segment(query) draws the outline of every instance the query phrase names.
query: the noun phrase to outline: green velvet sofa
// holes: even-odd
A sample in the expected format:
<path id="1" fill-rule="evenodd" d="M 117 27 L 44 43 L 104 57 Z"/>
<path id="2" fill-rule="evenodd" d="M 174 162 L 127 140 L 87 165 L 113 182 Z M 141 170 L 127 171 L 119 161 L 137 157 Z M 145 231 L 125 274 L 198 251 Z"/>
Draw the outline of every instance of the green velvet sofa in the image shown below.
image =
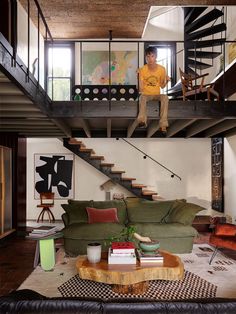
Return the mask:
<path id="1" fill-rule="evenodd" d="M 85 254 L 88 243 L 96 241 L 102 243 L 103 250 L 107 250 L 108 240 L 111 236 L 115 236 L 121 233 L 124 227 L 130 225 L 134 226 L 140 235 L 149 237 L 160 241 L 160 247 L 165 250 L 175 253 L 186 253 L 191 252 L 194 238 L 197 236 L 197 231 L 191 226 L 196 213 L 205 209 L 195 204 L 189 203 L 184 200 L 154 201 L 148 201 L 136 198 L 131 198 L 126 200 L 102 201 L 96 201 L 68 200 L 68 204 L 61 204 L 65 212 L 62 216 L 63 221 L 65 226 L 63 230 L 65 250 L 67 254 L 72 255 Z M 88 215 L 85 207 L 91 207 L 99 209 L 117 208 L 118 222 L 114 223 L 108 222 L 92 223 L 88 223 Z"/>

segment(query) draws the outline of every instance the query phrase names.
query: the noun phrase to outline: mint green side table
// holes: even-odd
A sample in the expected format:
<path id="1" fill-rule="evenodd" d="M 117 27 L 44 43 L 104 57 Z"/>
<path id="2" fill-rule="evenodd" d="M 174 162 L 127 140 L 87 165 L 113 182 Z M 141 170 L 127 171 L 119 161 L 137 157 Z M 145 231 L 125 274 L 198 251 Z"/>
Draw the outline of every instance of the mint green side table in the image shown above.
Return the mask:
<path id="1" fill-rule="evenodd" d="M 27 237 L 34 240 L 37 240 L 35 253 L 34 262 L 34 269 L 38 264 L 40 258 L 40 264 L 43 270 L 48 271 L 52 270 L 55 265 L 55 239 L 62 238 L 64 233 L 60 232 L 56 232 L 55 234 L 52 234 L 45 237 L 38 238 L 31 236 Z"/>

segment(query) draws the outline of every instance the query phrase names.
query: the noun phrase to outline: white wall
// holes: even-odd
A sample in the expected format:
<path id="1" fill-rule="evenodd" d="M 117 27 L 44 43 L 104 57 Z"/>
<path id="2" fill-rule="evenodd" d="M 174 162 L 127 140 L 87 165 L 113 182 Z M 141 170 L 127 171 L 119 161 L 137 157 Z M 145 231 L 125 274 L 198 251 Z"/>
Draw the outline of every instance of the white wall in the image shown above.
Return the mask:
<path id="1" fill-rule="evenodd" d="M 17 22 L 17 31 L 18 29 L 17 38 L 17 53 L 27 67 L 28 63 L 28 20 L 27 14 L 22 6 L 18 0 L 17 5 L 17 15 L 18 13 Z M 38 31 L 34 24 L 30 20 L 30 64 L 29 69 L 32 74 L 33 68 L 33 64 L 34 60 L 38 57 Z M 44 86 L 44 40 L 41 34 L 40 35 L 40 67 L 39 65 L 40 71 L 40 83 L 43 88 Z M 36 80 L 38 77 L 38 60 L 36 63 L 36 70 L 35 74 Z"/>
<path id="2" fill-rule="evenodd" d="M 236 137 L 235 135 L 224 139 L 224 196 L 225 214 L 229 215 L 233 218 L 233 222 L 236 223 L 236 195 L 235 191 L 236 183 Z"/>
<path id="3" fill-rule="evenodd" d="M 103 155 L 106 162 L 116 163 L 114 169 L 121 170 L 126 170 L 125 177 L 136 177 L 135 183 L 142 183 L 148 185 L 147 189 L 157 191 L 159 195 L 167 199 L 185 198 L 190 201 L 210 209 L 211 195 L 211 143 L 209 139 L 128 139 L 131 143 L 179 175 L 183 179 L 171 178 L 170 174 L 152 161 L 148 159 L 143 159 L 143 155 L 120 139 L 120 140 L 104 138 L 105 139 L 82 139 L 88 148 L 93 148 L 97 155 Z M 40 211 L 36 207 L 40 200 L 34 200 L 34 153 L 68 153 L 69 151 L 63 147 L 62 142 L 56 139 L 27 139 L 27 219 L 36 219 Z M 75 199 L 84 199 L 105 200 L 105 192 L 100 189 L 100 185 L 107 181 L 107 177 L 75 155 L 74 175 L 75 173 Z M 56 199 L 54 211 L 56 219 L 60 219 L 63 210 L 59 204 L 67 202 Z M 112 193 L 123 193 L 127 196 L 132 195 L 120 186 L 116 185 Z"/>

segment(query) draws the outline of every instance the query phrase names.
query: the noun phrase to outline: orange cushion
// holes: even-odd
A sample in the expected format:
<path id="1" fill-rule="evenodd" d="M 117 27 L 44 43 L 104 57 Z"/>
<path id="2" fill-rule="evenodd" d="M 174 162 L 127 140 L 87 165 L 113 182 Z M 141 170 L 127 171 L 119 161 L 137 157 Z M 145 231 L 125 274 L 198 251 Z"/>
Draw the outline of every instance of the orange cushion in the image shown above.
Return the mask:
<path id="1" fill-rule="evenodd" d="M 234 250 L 236 250 L 236 237 L 234 236 L 217 236 L 213 234 L 212 234 L 209 239 L 209 243 L 215 246 L 219 247 L 226 248 Z"/>
<path id="2" fill-rule="evenodd" d="M 88 223 L 109 223 L 107 222 L 113 223 L 117 223 L 119 222 L 117 214 L 117 208 L 100 209 L 88 207 L 86 207 L 86 209 L 88 216 Z"/>
<path id="3" fill-rule="evenodd" d="M 215 228 L 215 235 L 220 236 L 236 236 L 236 225 L 226 223 L 224 224 L 217 224 Z"/>

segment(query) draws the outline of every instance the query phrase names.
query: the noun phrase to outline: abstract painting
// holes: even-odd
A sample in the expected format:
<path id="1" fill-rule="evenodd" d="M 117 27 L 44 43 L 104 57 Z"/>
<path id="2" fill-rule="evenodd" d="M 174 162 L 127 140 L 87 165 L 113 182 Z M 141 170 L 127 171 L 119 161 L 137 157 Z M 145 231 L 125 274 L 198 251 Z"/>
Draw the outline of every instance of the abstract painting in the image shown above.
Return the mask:
<path id="1" fill-rule="evenodd" d="M 111 84 L 116 85 L 135 85 L 137 82 L 137 76 L 136 71 L 138 66 L 138 62 L 137 51 L 111 51 L 110 58 L 110 66 Z M 82 58 L 83 69 L 82 72 L 83 73 L 82 82 L 85 85 L 109 85 L 109 51 L 83 51 Z"/>
<path id="2" fill-rule="evenodd" d="M 74 198 L 74 190 L 73 167 L 73 154 L 34 154 L 35 166 L 35 172 L 34 170 L 35 178 L 35 199 L 39 199 L 39 194 L 42 192 L 55 192 L 55 199 Z"/>

